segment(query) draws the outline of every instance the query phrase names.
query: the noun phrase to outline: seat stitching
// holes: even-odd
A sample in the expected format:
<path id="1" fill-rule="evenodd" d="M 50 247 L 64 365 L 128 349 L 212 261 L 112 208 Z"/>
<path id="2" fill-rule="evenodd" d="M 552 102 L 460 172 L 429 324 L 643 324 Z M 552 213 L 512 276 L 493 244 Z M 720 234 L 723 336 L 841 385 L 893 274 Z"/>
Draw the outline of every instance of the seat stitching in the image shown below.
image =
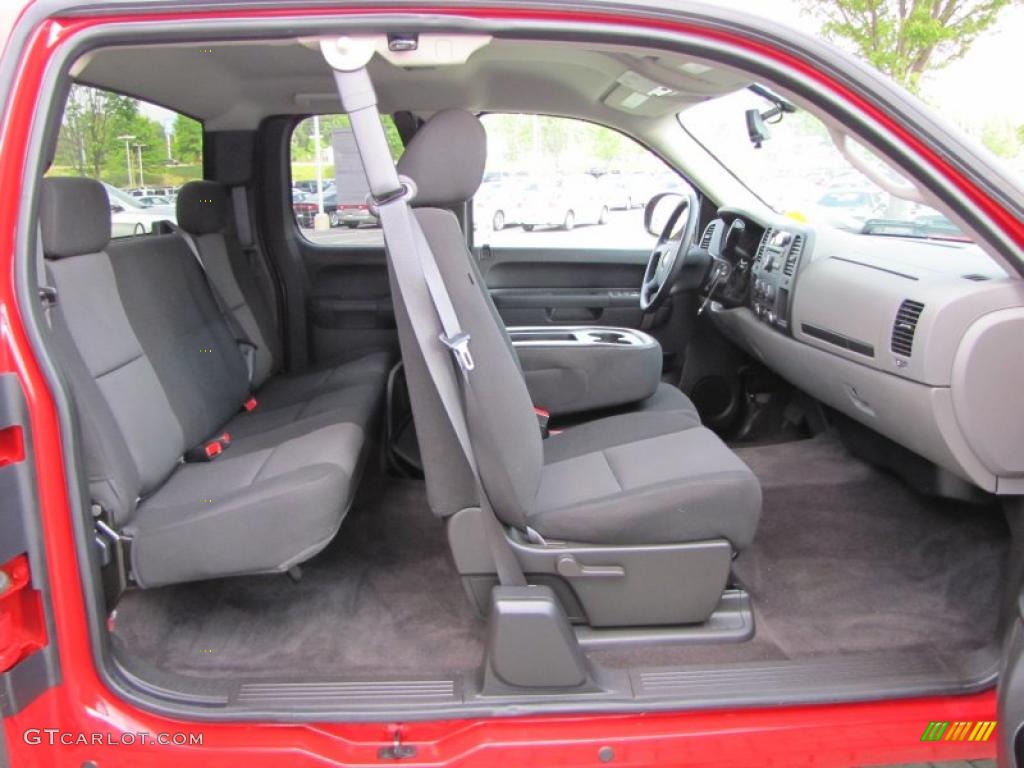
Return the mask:
<path id="1" fill-rule="evenodd" d="M 105 371 L 94 375 L 94 379 L 98 380 L 126 367 L 132 363 L 144 357 L 144 353 L 140 351 L 138 354 L 121 363 L 117 364 Z"/>
<path id="2" fill-rule="evenodd" d="M 622 492 L 626 490 L 612 464 L 606 450 L 601 450 L 600 454 L 605 461 L 606 465 L 607 465 L 612 476 L 619 488 L 620 492 Z"/>

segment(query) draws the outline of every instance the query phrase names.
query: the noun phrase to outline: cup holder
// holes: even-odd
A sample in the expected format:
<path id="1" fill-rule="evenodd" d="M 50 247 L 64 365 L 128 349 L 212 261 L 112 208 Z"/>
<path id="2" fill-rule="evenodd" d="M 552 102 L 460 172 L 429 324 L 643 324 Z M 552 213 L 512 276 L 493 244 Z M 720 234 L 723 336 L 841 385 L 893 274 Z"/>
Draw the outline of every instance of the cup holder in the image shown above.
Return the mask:
<path id="1" fill-rule="evenodd" d="M 629 345 L 630 341 L 625 334 L 615 331 L 589 331 L 588 335 L 593 341 L 601 343 Z"/>

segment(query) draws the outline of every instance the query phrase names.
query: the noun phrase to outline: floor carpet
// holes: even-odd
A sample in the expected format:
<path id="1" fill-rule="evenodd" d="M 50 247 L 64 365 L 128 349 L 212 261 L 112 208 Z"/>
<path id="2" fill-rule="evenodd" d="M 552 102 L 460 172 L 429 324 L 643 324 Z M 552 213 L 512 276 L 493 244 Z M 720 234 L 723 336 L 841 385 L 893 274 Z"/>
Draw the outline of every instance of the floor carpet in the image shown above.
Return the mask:
<path id="1" fill-rule="evenodd" d="M 752 641 L 733 644 L 647 647 L 593 652 L 594 659 L 611 666 L 653 666 L 799 658 L 825 654 L 940 646 L 951 653 L 981 648 L 993 642 L 1008 545 L 1007 526 L 998 511 L 923 499 L 898 480 L 851 457 L 832 436 L 737 450 L 761 480 L 764 491 L 763 513 L 755 543 L 734 562 L 734 577 L 754 598 L 757 634 Z M 441 676 L 476 668 L 482 656 L 484 625 L 469 608 L 450 560 L 442 524 L 428 512 L 422 482 L 375 476 L 368 478 L 335 543 L 305 566 L 299 584 L 284 576 L 242 577 L 128 593 L 118 607 L 115 632 L 123 650 L 167 671 L 206 677 L 276 677 L 350 679 Z"/>

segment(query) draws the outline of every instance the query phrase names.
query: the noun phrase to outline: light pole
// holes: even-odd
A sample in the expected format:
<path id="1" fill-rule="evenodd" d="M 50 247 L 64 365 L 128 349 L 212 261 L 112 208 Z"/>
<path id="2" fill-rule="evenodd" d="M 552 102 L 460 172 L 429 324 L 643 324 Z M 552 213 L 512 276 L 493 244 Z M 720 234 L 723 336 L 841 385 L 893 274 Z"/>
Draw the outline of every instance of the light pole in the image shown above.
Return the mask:
<path id="1" fill-rule="evenodd" d="M 130 142 L 137 138 L 133 135 L 122 135 L 117 137 L 117 139 L 125 142 L 126 156 L 126 163 L 128 175 L 128 188 L 133 187 L 133 180 L 132 165 L 130 147 Z"/>
<path id="2" fill-rule="evenodd" d="M 314 228 L 317 230 L 326 230 L 330 228 L 329 218 L 325 214 L 324 209 L 322 167 L 322 158 L 320 124 L 318 115 L 313 115 L 313 129 L 315 149 L 316 182 L 318 211 L 314 218 Z"/>
<path id="3" fill-rule="evenodd" d="M 143 169 L 142 150 L 146 145 L 137 142 L 134 146 L 137 152 L 139 179 L 139 188 L 144 191 L 144 180 Z"/>

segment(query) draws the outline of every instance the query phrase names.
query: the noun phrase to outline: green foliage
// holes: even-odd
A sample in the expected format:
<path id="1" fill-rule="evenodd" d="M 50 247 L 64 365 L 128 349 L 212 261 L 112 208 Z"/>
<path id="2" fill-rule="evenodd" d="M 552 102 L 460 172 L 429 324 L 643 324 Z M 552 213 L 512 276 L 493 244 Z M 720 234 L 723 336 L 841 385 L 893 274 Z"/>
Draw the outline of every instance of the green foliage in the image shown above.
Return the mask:
<path id="1" fill-rule="evenodd" d="M 496 170 L 529 170 L 535 173 L 554 172 L 570 173 L 600 170 L 633 170 L 638 163 L 649 163 L 651 155 L 633 140 L 609 128 L 580 120 L 536 115 L 495 114 L 485 116 L 483 120 L 488 134 L 489 166 Z"/>
<path id="2" fill-rule="evenodd" d="M 1015 127 L 1007 121 L 989 120 L 982 125 L 980 137 L 983 144 L 992 152 L 998 156 L 1006 158 L 1016 157 L 1020 152 L 1024 143 L 1024 126 Z"/>
<path id="3" fill-rule="evenodd" d="M 306 118 L 296 125 L 291 138 L 291 161 L 302 163 L 315 161 L 316 153 L 313 133 L 314 123 L 313 118 Z M 320 115 L 320 146 L 322 151 L 331 146 L 333 130 L 350 128 L 349 116 L 342 114 Z M 392 155 L 396 161 L 401 155 L 403 148 L 401 139 L 390 115 L 382 115 L 381 120 Z"/>
<path id="4" fill-rule="evenodd" d="M 75 85 L 70 92 L 59 133 L 55 164 L 70 173 L 100 179 L 121 187 L 129 186 L 128 162 L 132 166 L 131 183 L 139 185 L 139 162 L 141 154 L 143 180 L 147 186 L 171 186 L 192 177 L 181 165 L 174 173 L 168 169 L 167 135 L 162 124 L 142 114 L 139 100 L 90 87 Z M 200 123 L 179 115 L 174 124 L 173 150 L 180 162 L 197 166 L 201 163 L 202 141 L 202 127 Z M 127 146 L 123 136 L 131 136 Z"/>
<path id="5" fill-rule="evenodd" d="M 861 56 L 878 69 L 911 90 L 917 90 L 921 76 L 927 71 L 940 68 L 963 56 L 978 37 L 992 26 L 1003 8 L 1021 0 L 799 0 L 806 11 L 822 20 L 822 32 L 829 39 L 849 42 Z"/>
<path id="6" fill-rule="evenodd" d="M 203 136 L 202 124 L 184 115 L 177 115 L 173 127 L 173 137 L 174 159 L 181 163 L 197 163 L 201 160 Z"/>

